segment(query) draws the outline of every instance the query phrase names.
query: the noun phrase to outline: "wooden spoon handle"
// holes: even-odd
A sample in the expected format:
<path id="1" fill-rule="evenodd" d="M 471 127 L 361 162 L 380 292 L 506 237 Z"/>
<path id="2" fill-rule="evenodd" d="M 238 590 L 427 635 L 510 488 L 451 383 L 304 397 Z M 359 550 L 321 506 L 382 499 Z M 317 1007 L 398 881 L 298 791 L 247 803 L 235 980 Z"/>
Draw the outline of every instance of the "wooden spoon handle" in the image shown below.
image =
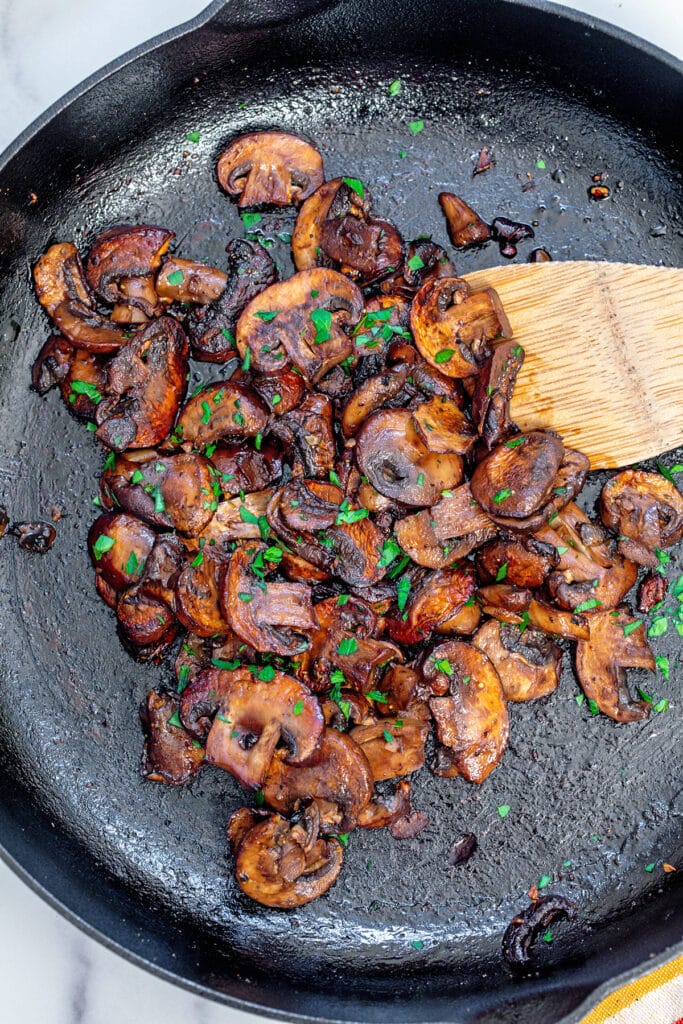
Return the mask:
<path id="1" fill-rule="evenodd" d="M 497 290 L 517 340 L 525 349 L 526 359 L 517 382 L 510 412 L 522 430 L 547 426 L 560 432 L 568 446 L 576 447 L 589 456 L 592 468 L 612 468 L 632 464 L 679 446 L 683 441 L 683 270 L 660 267 L 578 261 L 574 262 L 516 265 L 479 271 L 465 276 L 473 290 L 491 286 Z"/>

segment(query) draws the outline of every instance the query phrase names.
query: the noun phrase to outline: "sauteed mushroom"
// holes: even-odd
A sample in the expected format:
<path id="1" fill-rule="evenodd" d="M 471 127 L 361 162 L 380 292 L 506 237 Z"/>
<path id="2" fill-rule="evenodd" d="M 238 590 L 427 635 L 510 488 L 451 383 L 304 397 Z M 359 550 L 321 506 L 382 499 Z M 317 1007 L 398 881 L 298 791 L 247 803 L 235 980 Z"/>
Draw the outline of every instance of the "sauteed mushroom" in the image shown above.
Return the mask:
<path id="1" fill-rule="evenodd" d="M 92 306 L 92 301 L 80 256 L 74 244 L 66 242 L 52 245 L 38 260 L 33 271 L 34 282 L 37 298 L 49 315 L 53 315 L 58 306 L 69 301 L 79 302 L 86 306 Z"/>
<path id="2" fill-rule="evenodd" d="M 423 766 L 425 759 L 425 744 L 429 731 L 429 714 L 412 714 L 408 711 L 396 720 L 382 719 L 372 724 L 358 726 L 351 730 L 350 737 L 360 748 L 368 759 L 375 782 L 407 775 L 416 771 Z"/>
<path id="3" fill-rule="evenodd" d="M 204 547 L 194 559 L 180 571 L 175 587 L 175 607 L 178 620 L 189 630 L 201 637 L 209 637 L 222 636 L 230 631 L 230 627 L 221 610 L 220 599 L 221 589 L 219 580 L 222 574 L 222 563 Z"/>
<path id="4" fill-rule="evenodd" d="M 417 564 L 434 569 L 442 568 L 467 554 L 493 537 L 497 532 L 497 527 L 473 498 L 469 484 L 462 484 L 449 495 L 444 497 L 429 509 L 398 520 L 395 525 L 395 532 L 399 545 Z"/>
<path id="5" fill-rule="evenodd" d="M 489 450 L 509 438 L 517 432 L 517 428 L 510 418 L 509 409 L 516 379 L 524 360 L 524 350 L 512 340 L 497 346 L 478 374 L 472 396 L 472 417 L 485 446 Z"/>
<path id="6" fill-rule="evenodd" d="M 33 365 L 31 379 L 33 388 L 38 394 L 43 395 L 53 387 L 61 383 L 69 373 L 75 350 L 70 342 L 58 335 L 50 336 L 42 347 Z"/>
<path id="7" fill-rule="evenodd" d="M 178 418 L 175 433 L 180 444 L 203 448 L 220 439 L 234 439 L 252 437 L 263 431 L 268 423 L 268 410 L 265 404 L 251 388 L 238 382 L 228 381 L 213 384 L 195 394 L 187 401 Z"/>
<path id="8" fill-rule="evenodd" d="M 145 744 L 142 767 L 143 774 L 148 780 L 181 786 L 197 774 L 204 764 L 204 751 L 202 745 L 188 734 L 179 722 L 175 724 L 179 702 L 178 697 L 151 690 L 141 708 L 140 715 L 145 735 Z"/>
<path id="9" fill-rule="evenodd" d="M 176 455 L 158 455 L 143 461 L 119 460 L 117 467 L 121 471 L 108 474 L 107 489 L 121 508 L 159 528 L 176 530 L 188 536 L 195 536 L 202 532 L 213 517 L 214 480 L 211 464 L 202 455 L 181 453 Z"/>
<path id="10" fill-rule="evenodd" d="M 562 649 L 544 633 L 529 628 L 522 633 L 517 626 L 490 620 L 479 629 L 472 639 L 473 645 L 487 655 L 497 671 L 506 701 L 525 701 L 546 696 L 558 688 L 562 659 Z"/>
<path id="11" fill-rule="evenodd" d="M 480 578 L 483 582 L 504 581 L 514 586 L 534 589 L 542 587 L 549 573 L 560 563 L 560 556 L 557 545 L 535 537 L 502 535 L 477 550 L 475 561 Z"/>
<path id="12" fill-rule="evenodd" d="M 490 239 L 491 231 L 489 227 L 474 210 L 469 207 L 461 198 L 452 193 L 445 192 L 439 194 L 438 199 L 447 221 L 449 235 L 453 244 L 457 248 L 465 248 L 476 245 L 481 245 Z"/>
<path id="13" fill-rule="evenodd" d="M 432 631 L 451 632 L 449 624 L 468 601 L 474 606 L 473 597 L 476 585 L 473 573 L 461 568 L 450 568 L 425 575 L 423 581 L 409 596 L 405 613 L 388 620 L 389 633 L 395 642 L 405 644 L 415 644 L 429 638 Z M 478 621 L 478 610 L 474 624 Z"/>
<path id="14" fill-rule="evenodd" d="M 600 514 L 605 525 L 619 534 L 619 550 L 625 557 L 642 565 L 654 567 L 658 565 L 656 550 L 671 546 L 683 538 L 683 497 L 674 485 L 662 475 L 638 470 L 624 470 L 605 484 L 600 497 Z"/>
<path id="15" fill-rule="evenodd" d="M 644 625 L 633 619 L 627 606 L 621 606 L 615 611 L 594 611 L 589 618 L 589 639 L 578 641 L 576 649 L 576 669 L 583 690 L 589 700 L 594 700 L 600 710 L 617 722 L 628 722 L 643 719 L 649 714 L 650 706 L 646 701 L 633 701 L 628 692 L 625 668 L 640 668 L 655 672 L 654 655 L 646 638 Z"/>
<path id="16" fill-rule="evenodd" d="M 270 433 L 279 438 L 285 447 L 292 446 L 305 476 L 326 480 L 334 469 L 336 457 L 336 447 L 333 423 L 334 413 L 333 402 L 326 396 L 311 391 L 296 408 L 270 423 Z"/>
<path id="17" fill-rule="evenodd" d="M 240 208 L 268 204 L 282 207 L 301 203 L 321 185 L 324 179 L 322 158 L 315 147 L 297 136 L 282 132 L 257 132 L 240 136 L 232 141 L 219 158 L 217 172 L 219 184 L 228 194 L 239 197 L 238 204 Z"/>
<path id="18" fill-rule="evenodd" d="M 147 316 L 153 315 L 156 302 L 148 302 L 125 287 L 125 282 L 132 278 L 148 278 L 160 267 L 162 257 L 175 235 L 165 228 L 151 225 L 120 225 L 109 229 L 98 236 L 91 247 L 86 264 L 86 277 L 89 285 L 104 301 L 112 304 L 121 302 L 140 307 Z"/>
<path id="19" fill-rule="evenodd" d="M 101 516 L 91 526 L 88 536 L 88 545 L 92 562 L 98 577 L 102 578 L 114 591 L 123 591 L 137 582 L 141 569 L 144 565 L 153 547 L 155 540 L 155 533 L 147 524 L 130 515 L 109 513 Z"/>
<path id="20" fill-rule="evenodd" d="M 227 274 L 219 269 L 197 261 L 173 257 L 168 257 L 157 274 L 155 286 L 158 298 L 165 302 L 183 302 L 204 305 L 217 301 L 225 290 L 228 279 Z"/>

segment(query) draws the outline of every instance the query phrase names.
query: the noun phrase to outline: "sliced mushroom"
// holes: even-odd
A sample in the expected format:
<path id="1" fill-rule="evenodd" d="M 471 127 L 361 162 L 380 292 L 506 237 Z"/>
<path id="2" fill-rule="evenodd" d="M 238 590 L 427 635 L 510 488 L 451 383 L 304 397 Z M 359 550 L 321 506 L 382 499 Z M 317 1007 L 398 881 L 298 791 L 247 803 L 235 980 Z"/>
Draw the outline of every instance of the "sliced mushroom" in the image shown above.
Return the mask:
<path id="1" fill-rule="evenodd" d="M 241 439 L 254 436 L 264 430 L 268 421 L 268 408 L 254 391 L 246 385 L 230 381 L 215 383 L 193 395 L 186 403 L 179 416 L 175 429 L 177 443 L 201 449 L 220 439 Z"/>
<path id="2" fill-rule="evenodd" d="M 601 611 L 591 614 L 589 620 L 590 638 L 578 642 L 576 649 L 576 669 L 582 689 L 589 700 L 594 700 L 601 712 L 618 722 L 627 722 L 641 720 L 649 714 L 650 706 L 646 701 L 633 701 L 628 692 L 626 674 L 626 668 L 640 668 L 655 672 L 654 656 L 646 637 L 645 626 L 634 619 L 627 606 L 621 606 L 615 611 Z"/>
<path id="3" fill-rule="evenodd" d="M 238 196 L 239 208 L 268 204 L 281 207 L 298 204 L 309 197 L 324 181 L 323 163 L 319 152 L 313 145 L 294 135 L 282 132 L 257 132 L 243 135 L 233 140 L 219 158 L 217 172 L 219 184 L 229 195 Z"/>
<path id="4" fill-rule="evenodd" d="M 262 787 L 266 805 L 284 814 L 291 814 L 313 799 L 320 809 L 322 827 L 328 831 L 347 832 L 356 826 L 361 812 L 371 799 L 373 791 L 373 775 L 367 759 L 360 747 L 347 735 L 326 727 L 317 749 L 305 764 L 293 765 L 286 763 L 282 753 L 276 753 L 269 765 Z"/>
<path id="5" fill-rule="evenodd" d="M 68 375 L 76 351 L 70 342 L 58 335 L 52 335 L 43 345 L 32 367 L 32 387 L 40 395 L 46 394 L 51 388 L 61 384 Z"/>
<path id="6" fill-rule="evenodd" d="M 501 583 L 497 583 L 486 586 L 480 586 L 477 593 L 477 598 L 485 614 L 504 622 L 512 622 L 518 625 L 523 621 L 522 614 L 527 611 L 532 597 L 532 591 Z"/>
<path id="7" fill-rule="evenodd" d="M 298 213 L 291 241 L 292 254 L 297 271 L 312 269 L 320 265 L 322 252 L 321 243 L 321 234 L 322 226 L 327 217 L 332 203 L 342 183 L 342 178 L 334 178 L 321 184 L 315 191 L 302 205 Z"/>
<path id="8" fill-rule="evenodd" d="M 323 732 L 324 720 L 317 701 L 304 686 L 292 677 L 269 667 L 254 672 L 241 668 L 231 671 L 212 668 L 201 671 L 182 694 L 180 716 L 183 723 L 191 734 L 202 741 L 206 736 L 206 760 L 231 772 L 245 787 L 255 789 L 261 784 L 278 744 L 285 743 L 282 755 L 288 764 L 307 762 L 315 752 Z"/>
<path id="9" fill-rule="evenodd" d="M 457 641 L 449 641 L 432 649 L 424 664 L 423 672 L 426 682 L 441 681 L 447 684 L 447 695 L 431 697 L 429 706 L 435 721 L 438 740 L 444 749 L 433 770 L 436 774 L 446 776 L 461 775 L 469 781 L 481 784 L 499 762 L 507 746 L 509 731 L 509 719 L 501 682 L 494 665 L 483 653 L 469 644 Z"/>
<path id="10" fill-rule="evenodd" d="M 674 485 L 662 475 L 638 470 L 624 470 L 606 483 L 600 495 L 600 514 L 605 525 L 619 534 L 619 551 L 627 558 L 644 566 L 655 567 L 659 564 L 656 551 L 672 546 L 683 537 L 683 497 Z"/>
<path id="11" fill-rule="evenodd" d="M 306 385 L 300 373 L 291 368 L 286 368 L 275 372 L 256 375 L 252 377 L 251 384 L 254 389 L 267 404 L 271 413 L 276 416 L 282 416 L 299 407 L 307 390 Z"/>
<path id="12" fill-rule="evenodd" d="M 521 518 L 507 514 L 507 499 L 501 495 L 500 508 L 492 517 L 499 526 L 509 530 L 535 532 L 540 530 L 544 524 L 553 521 L 555 515 L 577 496 L 583 487 L 589 468 L 588 457 L 573 449 L 566 449 L 547 500 L 526 518 Z M 502 447 L 507 447 L 508 442 Z"/>
<path id="13" fill-rule="evenodd" d="M 75 301 L 92 308 L 92 298 L 85 277 L 83 266 L 76 246 L 70 242 L 53 244 L 38 260 L 33 271 L 35 288 L 38 299 L 49 315 L 53 315 L 58 306 L 69 301 Z"/>
<path id="14" fill-rule="evenodd" d="M 406 608 L 406 612 L 388 620 L 389 633 L 396 642 L 404 644 L 415 644 L 429 638 L 432 631 L 454 619 L 463 606 L 469 601 L 474 605 L 473 597 L 476 586 L 474 575 L 465 568 L 450 568 L 425 575 L 424 580 L 409 596 Z"/>
<path id="15" fill-rule="evenodd" d="M 473 498 L 469 484 L 463 484 L 453 491 L 452 495 L 445 496 L 429 509 L 398 520 L 395 525 L 395 532 L 399 545 L 417 564 L 430 568 L 443 568 L 492 538 L 497 532 L 497 527 Z"/>
<path id="16" fill-rule="evenodd" d="M 536 898 L 524 911 L 515 916 L 508 926 L 503 937 L 502 947 L 504 956 L 508 963 L 516 967 L 527 967 L 532 961 L 531 948 L 537 937 L 555 922 L 563 919 L 574 920 L 577 913 L 576 903 L 559 894 L 550 894 Z"/>
<path id="17" fill-rule="evenodd" d="M 354 390 L 344 407 L 341 420 L 342 430 L 347 438 L 355 435 L 370 415 L 401 393 L 411 372 L 411 365 L 399 364 L 375 376 L 370 377 Z"/>
<path id="18" fill-rule="evenodd" d="M 318 623 L 311 601 L 311 593 L 306 585 L 288 582 L 267 582 L 254 573 L 254 563 L 259 557 L 264 558 L 265 545 L 253 545 L 237 549 L 232 555 L 224 580 L 221 598 L 221 610 L 234 632 L 257 651 L 270 652 L 284 656 L 294 656 L 308 649 L 310 635 Z"/>
<path id="19" fill-rule="evenodd" d="M 526 520 L 539 509 L 544 507 L 550 499 L 564 453 L 564 447 L 559 437 L 553 433 L 541 431 L 534 431 L 519 436 L 519 444 L 512 448 L 504 444 L 497 447 L 477 465 L 470 484 L 473 496 L 488 515 L 495 520 L 500 516 L 508 520 Z"/>
<path id="20" fill-rule="evenodd" d="M 219 483 L 222 494 L 227 498 L 237 495 L 241 492 L 249 493 L 263 491 L 278 480 L 283 474 L 283 453 L 276 441 L 269 438 L 263 441 L 260 450 L 247 448 L 240 443 L 232 444 L 218 443 L 211 455 L 211 461 L 218 474 L 215 478 Z"/>
<path id="21" fill-rule="evenodd" d="M 179 697 L 150 690 L 140 712 L 145 738 L 142 771 L 147 780 L 182 786 L 197 774 L 204 764 L 204 751 L 201 744 L 190 736 L 178 721 L 176 725 Z"/>
<path id="22" fill-rule="evenodd" d="M 499 244 L 501 254 L 506 258 L 512 258 L 517 255 L 517 243 L 527 238 L 533 238 L 536 234 L 531 226 L 520 222 L 516 222 L 504 217 L 496 217 L 491 224 L 491 233 Z"/>
<path id="23" fill-rule="evenodd" d="M 215 548 L 217 552 L 225 553 L 232 550 L 233 541 L 259 539 L 267 527 L 265 516 L 268 505 L 273 493 L 272 489 L 266 489 L 261 491 L 245 494 L 243 500 L 239 495 L 226 501 L 219 502 L 211 520 L 203 531 L 195 540 L 203 548 L 208 545 L 209 549 Z"/>
<path id="24" fill-rule="evenodd" d="M 444 192 L 439 194 L 438 199 L 447 221 L 449 235 L 453 244 L 457 248 L 465 248 L 476 245 L 481 245 L 490 239 L 491 231 L 489 227 L 474 210 L 469 207 L 460 197 L 452 193 Z"/>
<path id="25" fill-rule="evenodd" d="M 429 451 L 437 453 L 453 453 L 464 455 L 469 452 L 476 438 L 475 428 L 459 407 L 458 403 L 443 396 L 435 396 L 428 401 L 420 404 L 413 409 L 414 422 L 421 437 Z"/>
<path id="26" fill-rule="evenodd" d="M 190 312 L 186 323 L 195 358 L 204 361 L 222 363 L 236 356 L 236 345 L 234 334 L 238 318 L 247 303 L 263 290 L 277 280 L 277 270 L 271 256 L 263 247 L 256 242 L 245 239 L 233 239 L 226 247 L 228 270 L 227 283 L 220 297 L 212 304 L 193 308 Z"/>
<path id="27" fill-rule="evenodd" d="M 435 280 L 439 278 L 456 276 L 456 270 L 445 249 L 428 238 L 418 238 L 408 244 L 406 257 L 401 274 L 395 274 L 381 283 L 380 288 L 388 296 L 398 296 L 409 298 L 428 280 Z"/>
<path id="28" fill-rule="evenodd" d="M 529 624 L 534 627 L 552 635 L 556 635 L 575 640 L 587 640 L 589 636 L 589 617 L 584 614 L 559 609 L 533 597 L 529 602 L 527 613 Z M 526 620 L 520 615 L 520 625 L 524 627 Z"/>
<path id="29" fill-rule="evenodd" d="M 225 290 L 228 279 L 227 274 L 219 269 L 198 261 L 169 256 L 164 262 L 156 277 L 156 292 L 159 299 L 165 302 L 180 302 L 204 305 L 217 301 Z"/>
<path id="30" fill-rule="evenodd" d="M 316 268 L 295 274 L 286 281 L 269 286 L 248 303 L 237 322 L 236 339 L 240 356 L 243 360 L 249 350 L 251 368 L 261 372 L 269 372 L 283 368 L 286 361 L 292 363 L 310 383 L 315 383 L 335 366 L 353 354 L 353 342 L 344 329 L 357 323 L 364 311 L 361 291 L 345 276 L 329 269 Z"/>
<path id="31" fill-rule="evenodd" d="M 95 419 L 97 406 L 106 393 L 107 381 L 106 363 L 102 358 L 80 349 L 72 349 L 72 355 L 68 363 L 67 371 L 60 384 L 61 394 L 70 412 L 79 418 L 91 421 Z"/>
<path id="32" fill-rule="evenodd" d="M 411 326 L 416 346 L 423 357 L 441 373 L 448 377 L 465 378 L 476 375 L 492 353 L 495 340 L 511 338 L 512 331 L 497 294 L 492 288 L 473 293 L 465 280 L 457 278 L 444 278 L 436 281 L 428 281 L 414 297 L 411 313 Z"/>
<path id="33" fill-rule="evenodd" d="M 405 409 L 392 409 L 375 412 L 363 425 L 357 439 L 356 454 L 360 470 L 380 493 L 412 506 L 431 505 L 443 491 L 456 487 L 462 481 L 463 465 L 461 457 L 456 454 L 439 454 L 430 452 L 415 429 L 411 412 Z"/>
<path id="34" fill-rule="evenodd" d="M 639 611 L 646 614 L 652 611 L 654 607 L 665 599 L 668 587 L 668 579 L 659 573 L 649 573 L 641 581 L 638 591 L 638 596 L 637 607 Z"/>
<path id="35" fill-rule="evenodd" d="M 122 509 L 160 528 L 176 530 L 188 536 L 197 536 L 207 527 L 213 517 L 216 502 L 215 489 L 220 496 L 220 486 L 215 487 L 211 463 L 201 455 L 180 453 L 176 455 L 157 455 L 146 461 L 121 460 L 123 473 L 109 473 L 106 487 Z"/>
<path id="36" fill-rule="evenodd" d="M 265 906 L 281 909 L 291 909 L 308 903 L 327 892 L 339 875 L 343 861 L 343 848 L 335 838 L 317 838 L 312 842 L 308 831 L 299 824 L 291 825 L 279 815 L 271 815 L 244 833 L 235 853 L 235 870 L 237 882 L 246 895 Z"/>
<path id="37" fill-rule="evenodd" d="M 95 311 L 88 305 L 79 301 L 69 300 L 58 305 L 53 312 L 52 318 L 56 328 L 63 335 L 76 347 L 84 349 L 90 353 L 103 355 L 115 352 L 124 347 L 131 336 L 125 325 L 117 326 Z"/>
<path id="38" fill-rule="evenodd" d="M 151 275 L 144 277 L 123 278 L 118 283 L 118 287 L 122 301 L 116 303 L 111 314 L 111 322 L 126 324 L 135 324 L 146 323 L 150 316 L 158 312 L 158 298 L 155 288 L 155 278 Z"/>
<path id="39" fill-rule="evenodd" d="M 97 406 L 98 439 L 114 451 L 123 451 L 128 448 L 145 448 L 158 444 L 167 436 L 174 422 L 186 391 L 188 344 L 187 339 L 177 321 L 169 316 L 152 321 L 134 336 L 109 364 L 108 375 L 108 397 Z"/>
<path id="40" fill-rule="evenodd" d="M 473 645 L 487 655 L 498 673 L 505 699 L 514 702 L 526 701 L 546 696 L 558 688 L 562 661 L 562 649 L 544 633 L 529 629 L 521 633 L 516 626 L 489 620 L 479 629 L 472 640 Z"/>
<path id="41" fill-rule="evenodd" d="M 97 576 L 103 578 L 110 587 L 117 592 L 124 591 L 136 583 L 155 542 L 155 533 L 147 524 L 130 515 L 109 513 L 99 517 L 91 526 L 88 536 L 88 547 Z"/>
<path id="42" fill-rule="evenodd" d="M 178 619 L 188 630 L 201 637 L 222 636 L 231 630 L 221 610 L 220 597 L 221 592 L 220 581 L 223 566 L 219 560 L 208 552 L 212 551 L 205 546 L 191 562 L 183 568 L 175 585 L 175 608 Z"/>
<path id="43" fill-rule="evenodd" d="M 357 726 L 350 731 L 350 737 L 360 748 L 368 759 L 375 782 L 408 775 L 420 769 L 425 762 L 425 743 L 430 730 L 429 716 L 424 708 L 423 714 L 402 713 L 399 719 L 383 719 L 373 724 Z M 416 705 L 414 710 L 418 711 L 420 707 Z"/>
<path id="44" fill-rule="evenodd" d="M 513 341 L 507 341 L 497 346 L 478 374 L 472 396 L 472 417 L 486 449 L 490 451 L 494 447 L 509 438 L 511 447 L 515 446 L 519 440 L 511 436 L 517 432 L 517 428 L 510 418 L 510 405 L 517 376 L 524 361 L 524 349 Z"/>
<path id="45" fill-rule="evenodd" d="M 145 314 L 149 316 L 153 314 L 156 303 L 150 303 L 136 297 L 125 285 L 128 279 L 149 277 L 160 267 L 162 257 L 175 235 L 165 228 L 151 225 L 120 225 L 109 229 L 98 236 L 91 247 L 86 264 L 86 278 L 91 288 L 105 301 L 111 304 L 121 302 L 133 305 L 139 304 Z"/>
<path id="46" fill-rule="evenodd" d="M 270 423 L 270 433 L 279 438 L 285 447 L 293 447 L 306 477 L 326 479 L 335 466 L 336 458 L 336 447 L 334 429 L 334 410 L 333 403 L 327 396 L 315 393 L 308 393 L 298 407 Z"/>
<path id="47" fill-rule="evenodd" d="M 480 579 L 485 583 L 504 580 L 509 584 L 517 587 L 534 589 L 542 587 L 550 572 L 561 562 L 556 545 L 536 537 L 502 535 L 479 548 L 475 557 L 476 566 Z"/>
<path id="48" fill-rule="evenodd" d="M 120 595 L 116 608 L 119 634 L 124 644 L 131 654 L 139 661 L 158 661 L 176 638 L 178 626 L 173 610 L 164 598 L 148 590 L 144 583 L 137 583 Z"/>
<path id="49" fill-rule="evenodd" d="M 375 793 L 372 799 L 359 815 L 359 827 L 367 829 L 374 829 L 388 826 L 399 819 L 407 817 L 411 811 L 410 797 L 411 789 L 410 779 L 401 779 L 396 785 L 392 793 L 386 796 Z"/>

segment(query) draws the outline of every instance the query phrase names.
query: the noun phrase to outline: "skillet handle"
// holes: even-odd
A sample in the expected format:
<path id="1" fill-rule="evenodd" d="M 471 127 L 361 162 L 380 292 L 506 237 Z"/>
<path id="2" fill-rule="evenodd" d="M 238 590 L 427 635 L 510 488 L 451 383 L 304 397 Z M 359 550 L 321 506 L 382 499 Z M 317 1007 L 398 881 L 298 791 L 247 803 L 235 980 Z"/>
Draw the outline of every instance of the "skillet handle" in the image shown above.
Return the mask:
<path id="1" fill-rule="evenodd" d="M 204 12 L 209 15 L 208 24 L 215 26 L 227 31 L 255 29 L 295 21 L 336 5 L 340 0 L 215 0 Z"/>

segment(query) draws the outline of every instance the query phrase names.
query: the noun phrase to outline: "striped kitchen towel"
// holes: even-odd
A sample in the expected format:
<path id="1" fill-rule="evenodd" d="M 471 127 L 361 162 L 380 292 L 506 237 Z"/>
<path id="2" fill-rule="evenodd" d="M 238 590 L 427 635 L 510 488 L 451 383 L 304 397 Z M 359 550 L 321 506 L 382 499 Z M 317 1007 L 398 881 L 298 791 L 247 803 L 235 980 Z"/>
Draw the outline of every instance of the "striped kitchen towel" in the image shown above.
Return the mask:
<path id="1" fill-rule="evenodd" d="M 581 1024 L 683 1024 L 683 955 L 629 983 L 609 995 L 582 1020 Z"/>

